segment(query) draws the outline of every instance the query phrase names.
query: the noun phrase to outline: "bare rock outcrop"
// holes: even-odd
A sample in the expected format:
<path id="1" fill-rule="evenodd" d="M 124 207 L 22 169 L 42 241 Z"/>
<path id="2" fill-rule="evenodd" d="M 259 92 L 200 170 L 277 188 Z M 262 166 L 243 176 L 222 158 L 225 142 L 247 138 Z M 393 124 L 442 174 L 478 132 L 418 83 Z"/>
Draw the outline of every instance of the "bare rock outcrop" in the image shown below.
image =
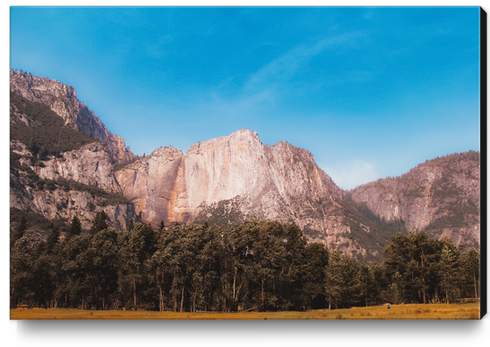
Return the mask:
<path id="1" fill-rule="evenodd" d="M 60 219 L 70 222 L 74 215 L 78 215 L 84 229 L 88 229 L 97 212 L 104 210 L 108 217 L 107 224 L 115 230 L 123 230 L 130 219 L 140 221 L 135 211 L 134 205 L 124 200 L 119 186 L 116 180 L 109 155 L 106 150 L 106 145 L 101 143 L 91 143 L 77 150 L 62 153 L 61 158 L 51 157 L 39 166 L 33 166 L 30 160 L 20 157 L 20 169 L 14 169 L 10 175 L 10 207 L 42 215 L 49 220 Z M 22 154 L 29 158 L 30 154 L 22 143 L 12 142 L 11 146 L 15 153 Z M 62 184 L 60 179 L 64 179 Z"/>
<path id="2" fill-rule="evenodd" d="M 139 220 L 132 204 L 123 203 L 110 205 L 104 205 L 104 198 L 90 194 L 89 192 L 72 189 L 66 190 L 60 187 L 53 189 L 45 189 L 41 190 L 31 186 L 23 180 L 11 175 L 10 200 L 10 208 L 14 208 L 42 215 L 49 220 L 56 219 L 63 219 L 70 222 L 74 215 L 78 215 L 84 229 L 89 229 L 94 218 L 97 212 L 104 210 L 108 217 L 107 224 L 116 231 L 125 229 L 127 221 L 131 219 Z"/>
<path id="3" fill-rule="evenodd" d="M 152 154 L 133 163 L 121 170 L 115 173 L 119 185 L 124 195 L 129 198 L 134 205 L 136 211 L 141 217 L 144 222 L 151 223 L 155 226 L 163 220 L 167 224 L 170 222 L 184 222 L 181 211 L 183 207 L 179 205 L 180 199 L 178 181 L 179 174 L 182 170 L 183 153 L 175 148 L 170 147 L 166 147 L 155 150 Z"/>
<path id="4" fill-rule="evenodd" d="M 106 144 L 102 143 L 90 143 L 77 150 L 62 153 L 60 158 L 52 157 L 48 160 L 43 162 L 43 167 L 35 167 L 37 175 L 43 179 L 57 180 L 60 176 L 68 180 L 73 180 L 88 185 L 95 186 L 110 192 L 122 193 L 115 177 L 113 168 L 110 157 L 106 150 Z"/>
<path id="5" fill-rule="evenodd" d="M 230 135 L 195 144 L 184 155 L 178 150 L 169 147 L 161 149 L 117 172 L 116 176 L 124 195 L 133 202 L 143 221 L 156 225 L 160 223 L 216 222 L 220 223 L 239 222 L 249 219 L 270 219 L 287 223 L 293 221 L 304 229 L 310 241 L 321 242 L 330 247 L 340 247 L 350 253 L 379 255 L 383 247 L 378 240 L 388 241 L 389 235 L 375 226 L 354 207 L 357 203 L 364 203 L 376 214 L 386 221 L 405 221 L 408 230 L 426 230 L 435 237 L 450 236 L 455 243 L 464 242 L 477 245 L 479 241 L 479 165 L 475 158 L 445 157 L 419 166 L 400 178 L 388 178 L 359 187 L 349 193 L 353 200 L 341 189 L 317 166 L 311 153 L 282 141 L 272 146 L 263 145 L 256 133 L 243 128 Z M 375 248 L 368 248 L 361 239 L 372 242 Z"/>

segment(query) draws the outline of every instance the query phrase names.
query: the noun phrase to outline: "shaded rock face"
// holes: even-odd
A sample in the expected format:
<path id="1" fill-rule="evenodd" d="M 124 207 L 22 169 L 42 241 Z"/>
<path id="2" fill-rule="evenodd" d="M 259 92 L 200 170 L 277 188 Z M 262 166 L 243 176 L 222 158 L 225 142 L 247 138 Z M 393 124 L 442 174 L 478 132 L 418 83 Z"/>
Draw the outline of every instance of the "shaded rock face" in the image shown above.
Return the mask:
<path id="1" fill-rule="evenodd" d="M 28 100 L 42 103 L 47 105 L 65 121 L 65 125 L 70 126 L 91 137 L 99 139 L 107 144 L 107 150 L 111 158 L 115 162 L 124 162 L 133 159 L 134 155 L 131 151 L 127 149 L 123 139 L 117 135 L 111 134 L 97 116 L 82 103 L 77 99 L 75 89 L 57 81 L 46 78 L 42 78 L 24 73 L 20 73 L 10 70 L 10 89 L 19 93 Z"/>
<path id="2" fill-rule="evenodd" d="M 371 210 L 388 221 L 396 219 L 403 219 L 406 223 L 407 229 L 417 231 L 426 230 L 429 235 L 438 238 L 448 236 L 457 244 L 463 242 L 468 245 L 479 245 L 480 241 L 480 173 L 479 154 L 475 152 L 455 154 L 425 162 L 400 177 L 383 179 L 360 186 L 350 191 L 354 200 L 366 203 Z"/>

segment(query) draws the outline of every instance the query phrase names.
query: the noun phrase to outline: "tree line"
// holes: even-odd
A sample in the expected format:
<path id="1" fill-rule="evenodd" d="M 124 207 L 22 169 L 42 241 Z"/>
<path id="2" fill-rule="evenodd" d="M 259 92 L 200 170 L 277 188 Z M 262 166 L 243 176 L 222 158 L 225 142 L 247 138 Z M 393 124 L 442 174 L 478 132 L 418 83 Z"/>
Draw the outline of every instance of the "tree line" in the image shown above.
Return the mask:
<path id="1" fill-rule="evenodd" d="M 55 226 L 45 240 L 38 241 L 27 227 L 25 218 L 21 219 L 11 234 L 10 263 L 10 307 L 33 306 L 52 308 L 59 307 L 106 310 L 111 309 L 136 309 L 183 312 L 210 311 L 230 312 L 248 310 L 266 311 L 297 310 L 375 305 L 390 302 L 395 304 L 406 303 L 454 302 L 462 298 L 478 298 L 479 278 L 479 251 L 456 246 L 447 238 L 436 240 L 429 238 L 424 232 L 396 233 L 386 247 L 383 262 L 370 265 L 356 260 L 338 249 L 329 251 L 320 243 L 308 243 L 302 231 L 295 223 L 287 224 L 265 220 L 226 225 L 191 224 L 165 227 L 163 222 L 155 229 L 151 225 L 128 223 L 127 230 L 118 233 L 109 229 L 106 222 L 107 217 L 103 211 L 96 214 L 90 230 L 83 231 L 78 216 L 73 217 L 64 239 L 60 237 L 60 229 Z"/>

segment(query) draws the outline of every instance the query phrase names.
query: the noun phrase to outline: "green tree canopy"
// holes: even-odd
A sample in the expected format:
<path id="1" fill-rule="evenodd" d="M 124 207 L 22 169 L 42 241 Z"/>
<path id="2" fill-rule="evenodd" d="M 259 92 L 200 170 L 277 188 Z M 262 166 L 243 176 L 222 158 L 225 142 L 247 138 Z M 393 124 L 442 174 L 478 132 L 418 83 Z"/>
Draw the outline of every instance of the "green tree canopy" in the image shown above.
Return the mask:
<path id="1" fill-rule="evenodd" d="M 103 209 L 102 211 L 98 212 L 95 217 L 93 221 L 90 229 L 90 233 L 93 234 L 97 233 L 108 228 L 107 222 L 107 215 Z"/>
<path id="2" fill-rule="evenodd" d="M 72 219 L 70 226 L 70 227 L 67 234 L 67 238 L 70 238 L 77 235 L 80 235 L 82 231 L 82 228 L 80 220 L 76 214 L 75 215 Z"/>

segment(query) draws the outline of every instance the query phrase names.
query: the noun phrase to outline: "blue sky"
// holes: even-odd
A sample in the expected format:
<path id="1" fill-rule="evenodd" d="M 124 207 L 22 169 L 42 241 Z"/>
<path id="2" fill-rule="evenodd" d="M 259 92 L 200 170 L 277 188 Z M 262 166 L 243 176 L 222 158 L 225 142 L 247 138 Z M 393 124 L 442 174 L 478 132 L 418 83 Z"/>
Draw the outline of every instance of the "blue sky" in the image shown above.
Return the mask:
<path id="1" fill-rule="evenodd" d="M 479 7 L 306 7 L 254 8 L 113 7 L 10 7 L 10 67 L 58 80 L 75 88 L 78 96 L 104 123 L 111 132 L 120 135 L 135 154 L 148 154 L 160 146 L 170 145 L 185 152 L 194 143 L 229 134 L 244 127 L 257 132 L 262 142 L 271 145 L 283 140 L 312 152 L 318 165 L 344 189 L 388 176 L 398 176 L 425 160 L 452 153 L 480 149 L 479 76 Z"/>

